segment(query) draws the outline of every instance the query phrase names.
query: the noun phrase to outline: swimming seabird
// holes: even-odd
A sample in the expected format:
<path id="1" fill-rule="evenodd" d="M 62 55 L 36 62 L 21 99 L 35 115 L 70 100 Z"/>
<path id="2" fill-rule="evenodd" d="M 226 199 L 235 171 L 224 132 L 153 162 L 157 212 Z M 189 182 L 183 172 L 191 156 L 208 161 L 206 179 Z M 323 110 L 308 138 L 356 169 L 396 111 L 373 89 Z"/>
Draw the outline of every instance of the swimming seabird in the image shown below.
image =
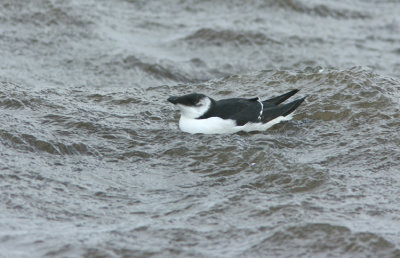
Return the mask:
<path id="1" fill-rule="evenodd" d="M 273 125 L 285 120 L 290 120 L 292 112 L 303 102 L 306 97 L 301 98 L 289 103 L 280 105 L 283 102 L 298 92 L 298 88 L 282 95 L 262 101 L 258 98 L 232 98 L 219 100 L 215 100 L 203 94 L 195 93 L 179 96 L 172 96 L 168 98 L 168 101 L 177 106 L 181 112 L 181 116 L 179 122 L 179 127 L 182 131 L 193 134 L 197 133 L 210 134 L 222 134 L 235 133 L 241 131 L 264 131 Z"/>

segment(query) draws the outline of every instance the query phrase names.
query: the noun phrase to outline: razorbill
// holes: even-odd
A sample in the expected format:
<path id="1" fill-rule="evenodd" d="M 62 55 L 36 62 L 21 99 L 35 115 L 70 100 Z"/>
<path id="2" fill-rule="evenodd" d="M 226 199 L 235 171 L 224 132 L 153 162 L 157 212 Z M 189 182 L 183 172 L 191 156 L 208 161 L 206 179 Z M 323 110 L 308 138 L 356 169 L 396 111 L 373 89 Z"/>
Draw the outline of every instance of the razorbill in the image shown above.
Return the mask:
<path id="1" fill-rule="evenodd" d="M 181 112 L 181 116 L 179 122 L 179 127 L 182 131 L 193 134 L 197 133 L 210 134 L 222 134 L 235 133 L 241 131 L 264 131 L 273 125 L 285 120 L 290 120 L 292 117 L 291 113 L 303 102 L 306 97 L 301 98 L 289 103 L 279 105 L 300 90 L 295 89 L 282 95 L 262 101 L 257 97 L 248 99 L 244 98 L 235 98 L 215 100 L 203 94 L 194 93 L 177 97 L 177 96 L 168 97 L 168 101 L 177 106 Z"/>

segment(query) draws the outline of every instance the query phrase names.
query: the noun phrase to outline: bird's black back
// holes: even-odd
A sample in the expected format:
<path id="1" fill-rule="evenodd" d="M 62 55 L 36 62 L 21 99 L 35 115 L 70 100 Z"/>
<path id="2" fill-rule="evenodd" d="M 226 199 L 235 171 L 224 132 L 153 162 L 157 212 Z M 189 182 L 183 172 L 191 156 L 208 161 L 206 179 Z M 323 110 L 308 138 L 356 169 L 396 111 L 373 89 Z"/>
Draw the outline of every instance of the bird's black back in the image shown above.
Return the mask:
<path id="1" fill-rule="evenodd" d="M 278 105 L 299 91 L 296 89 L 282 95 L 262 101 L 262 106 L 258 98 L 245 99 L 243 98 L 233 98 L 216 101 L 211 98 L 211 107 L 205 114 L 197 119 L 204 119 L 212 117 L 219 117 L 223 119 L 230 119 L 235 120 L 237 125 L 240 126 L 250 122 L 255 123 L 259 122 L 266 123 L 280 116 L 286 116 L 293 112 L 304 100 L 305 98 L 298 99 L 287 104 Z M 263 110 L 261 117 L 260 115 L 260 111 Z"/>
<path id="2" fill-rule="evenodd" d="M 198 119 L 204 119 L 212 117 L 219 117 L 223 119 L 230 119 L 235 120 L 237 125 L 241 126 L 249 122 L 259 122 L 258 117 L 260 113 L 261 109 L 261 103 L 257 101 L 258 98 L 247 99 L 239 98 L 233 98 L 229 99 L 225 99 L 217 101 L 213 100 L 210 108 L 211 109 Z"/>

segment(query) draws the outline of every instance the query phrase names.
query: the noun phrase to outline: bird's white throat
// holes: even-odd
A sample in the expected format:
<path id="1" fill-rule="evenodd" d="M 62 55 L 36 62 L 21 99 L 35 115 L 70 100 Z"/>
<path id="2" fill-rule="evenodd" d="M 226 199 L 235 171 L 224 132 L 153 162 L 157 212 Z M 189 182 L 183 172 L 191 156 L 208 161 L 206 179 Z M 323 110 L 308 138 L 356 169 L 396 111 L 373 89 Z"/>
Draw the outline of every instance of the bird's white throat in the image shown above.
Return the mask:
<path id="1" fill-rule="evenodd" d="M 200 117 L 206 113 L 209 109 L 211 106 L 211 102 L 210 98 L 206 97 L 203 97 L 196 106 L 188 106 L 180 104 L 177 104 L 177 105 L 181 112 L 181 116 L 187 119 L 194 119 Z"/>

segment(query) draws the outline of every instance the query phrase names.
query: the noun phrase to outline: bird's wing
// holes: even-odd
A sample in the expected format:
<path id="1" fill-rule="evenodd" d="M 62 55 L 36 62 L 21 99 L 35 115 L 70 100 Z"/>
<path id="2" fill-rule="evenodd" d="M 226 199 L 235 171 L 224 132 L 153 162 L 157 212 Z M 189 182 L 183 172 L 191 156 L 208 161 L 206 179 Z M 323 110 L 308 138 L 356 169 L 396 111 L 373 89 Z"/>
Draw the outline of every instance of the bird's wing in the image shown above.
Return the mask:
<path id="1" fill-rule="evenodd" d="M 291 96 L 295 94 L 298 90 L 294 90 L 278 97 L 272 98 L 270 103 L 263 102 L 263 106 L 262 108 L 258 98 L 248 99 L 233 99 L 227 100 L 227 104 L 222 100 L 217 102 L 217 104 L 220 104 L 219 110 L 227 110 L 223 113 L 227 116 L 223 117 L 226 119 L 232 119 L 236 120 L 236 124 L 240 126 L 244 125 L 249 122 L 255 123 L 259 122 L 266 123 L 278 117 L 282 116 L 286 116 L 293 112 L 304 100 L 306 97 L 301 98 L 293 101 L 287 104 L 278 105 L 274 103 L 282 102 Z M 262 110 L 263 108 L 261 116 L 260 115 L 261 108 Z"/>
<path id="2" fill-rule="evenodd" d="M 241 98 L 236 98 L 220 100 L 214 102 L 214 106 L 205 114 L 198 119 L 204 119 L 212 117 L 219 117 L 223 119 L 230 119 L 235 120 L 237 126 L 242 126 L 250 122 L 255 123 L 259 122 L 266 123 L 280 116 L 286 116 L 290 114 L 304 101 L 305 97 L 286 104 L 280 105 L 274 103 L 279 103 L 285 100 L 297 92 L 296 90 L 295 90 L 280 96 L 270 99 L 267 104 L 264 100 L 262 106 L 258 98 L 245 99 Z M 263 111 L 261 115 L 261 110 Z"/>
<path id="3" fill-rule="evenodd" d="M 236 125 L 243 125 L 249 122 L 257 122 L 261 109 L 261 105 L 258 98 L 245 99 L 241 98 L 233 98 L 231 99 L 227 99 L 215 101 L 215 106 L 211 110 L 201 117 L 201 119 L 213 117 L 219 117 L 223 119 L 229 119 L 236 120 Z"/>

